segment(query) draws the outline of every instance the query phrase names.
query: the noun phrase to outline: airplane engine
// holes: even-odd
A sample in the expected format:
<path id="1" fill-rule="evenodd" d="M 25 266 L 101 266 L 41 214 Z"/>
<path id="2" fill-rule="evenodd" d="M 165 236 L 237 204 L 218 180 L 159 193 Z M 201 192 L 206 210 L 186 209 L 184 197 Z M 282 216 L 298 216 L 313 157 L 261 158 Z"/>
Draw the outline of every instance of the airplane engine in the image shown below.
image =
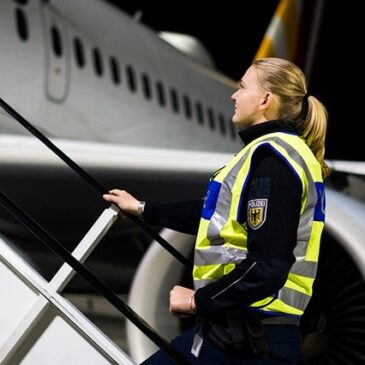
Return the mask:
<path id="1" fill-rule="evenodd" d="M 365 204 L 335 191 L 327 189 L 326 223 L 322 241 L 318 270 L 311 301 L 300 323 L 304 339 L 304 351 L 307 364 L 327 365 L 364 363 L 365 359 L 365 226 Z M 148 322 L 160 335 L 169 340 L 182 331 L 188 324 L 169 315 L 168 306 L 168 297 L 170 289 L 176 284 L 189 285 L 190 273 L 173 257 L 162 248 L 158 243 L 154 242 L 143 259 L 134 278 L 131 288 L 129 299 L 129 305 Z M 131 356 L 138 362 L 142 361 L 158 348 L 141 332 L 131 323 L 127 323 L 127 338 Z M 192 257 L 194 237 L 164 229 L 161 235 L 185 256 Z"/>

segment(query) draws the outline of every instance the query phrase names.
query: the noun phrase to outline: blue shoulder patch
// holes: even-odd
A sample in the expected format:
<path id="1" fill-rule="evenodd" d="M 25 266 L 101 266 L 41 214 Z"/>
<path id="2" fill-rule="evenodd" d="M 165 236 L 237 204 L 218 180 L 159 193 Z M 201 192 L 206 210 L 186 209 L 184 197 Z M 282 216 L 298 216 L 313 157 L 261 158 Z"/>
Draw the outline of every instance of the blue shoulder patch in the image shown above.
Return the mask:
<path id="1" fill-rule="evenodd" d="M 202 218 L 209 220 L 212 216 L 215 210 L 221 186 L 221 183 L 217 182 L 213 180 L 213 181 L 210 182 L 208 186 L 208 190 L 206 195 L 202 212 Z"/>
<path id="2" fill-rule="evenodd" d="M 317 202 L 314 211 L 314 215 L 313 219 L 316 221 L 320 221 L 324 222 L 325 220 L 325 210 L 326 204 L 325 195 L 324 184 L 316 181 L 315 186 L 317 194 Z"/>

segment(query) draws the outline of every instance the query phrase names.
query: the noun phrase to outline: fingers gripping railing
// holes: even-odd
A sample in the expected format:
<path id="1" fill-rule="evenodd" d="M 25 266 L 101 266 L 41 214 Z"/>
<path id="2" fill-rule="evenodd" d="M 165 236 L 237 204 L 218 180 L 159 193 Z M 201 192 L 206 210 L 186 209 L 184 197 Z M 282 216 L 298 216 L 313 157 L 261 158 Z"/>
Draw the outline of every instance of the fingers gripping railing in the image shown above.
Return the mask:
<path id="1" fill-rule="evenodd" d="M 0 203 L 5 207 L 23 224 L 32 232 L 42 240 L 48 247 L 60 257 L 87 281 L 115 307 L 131 321 L 160 348 L 164 350 L 172 358 L 179 364 L 189 364 L 189 362 L 165 340 L 156 333 L 144 320 L 119 298 L 80 262 L 74 257 L 54 238 L 0 190 Z M 100 193 L 104 194 L 109 191 L 97 181 L 55 145 L 35 127 L 25 119 L 0 97 L 0 105 L 4 110 L 50 149 L 73 170 Z M 143 229 L 150 237 L 156 241 L 184 265 L 192 270 L 192 263 L 157 233 L 150 228 L 147 224 L 137 217 L 129 213 L 119 211 L 119 215 L 126 216 Z"/>
<path id="2" fill-rule="evenodd" d="M 4 206 L 10 213 L 24 225 L 46 245 L 50 249 L 57 255 L 63 259 L 74 270 L 96 290 L 102 295 L 116 308 L 130 320 L 160 348 L 164 350 L 167 354 L 179 364 L 186 365 L 191 364 L 164 339 L 158 335 L 150 325 L 118 297 L 90 271 L 72 255 L 54 238 L 42 227 L 35 221 L 13 201 L 7 195 L 0 191 L 0 204 Z"/>
<path id="3" fill-rule="evenodd" d="M 88 183 L 96 189 L 99 193 L 103 194 L 108 193 L 108 190 L 83 169 L 69 157 L 36 128 L 1 98 L 0 99 L 0 106 L 10 115 L 51 150 L 66 164 Z M 144 222 L 140 219 L 132 214 L 125 212 L 121 213 L 130 219 L 149 235 L 153 239 L 169 252 L 184 265 L 191 269 L 192 269 L 192 263 L 156 232 Z"/>

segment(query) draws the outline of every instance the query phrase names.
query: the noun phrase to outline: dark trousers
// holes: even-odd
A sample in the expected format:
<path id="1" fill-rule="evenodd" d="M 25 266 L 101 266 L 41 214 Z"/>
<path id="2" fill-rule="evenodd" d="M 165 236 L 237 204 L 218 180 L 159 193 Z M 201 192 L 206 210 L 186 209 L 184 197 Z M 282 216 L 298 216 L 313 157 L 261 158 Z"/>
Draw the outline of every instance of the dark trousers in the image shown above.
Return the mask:
<path id="1" fill-rule="evenodd" d="M 191 350 L 194 336 L 199 330 L 199 325 L 195 325 L 192 329 L 173 339 L 171 343 L 192 365 L 200 365 L 204 364 L 208 365 L 268 365 L 297 364 L 302 356 L 302 338 L 298 326 L 276 324 L 274 325 L 265 325 L 264 329 L 266 338 L 270 351 L 254 358 L 250 357 L 231 358 L 219 350 L 208 339 L 204 339 L 202 347 L 198 358 L 191 354 Z M 141 365 L 177 365 L 164 351 L 160 350 L 144 361 Z"/>

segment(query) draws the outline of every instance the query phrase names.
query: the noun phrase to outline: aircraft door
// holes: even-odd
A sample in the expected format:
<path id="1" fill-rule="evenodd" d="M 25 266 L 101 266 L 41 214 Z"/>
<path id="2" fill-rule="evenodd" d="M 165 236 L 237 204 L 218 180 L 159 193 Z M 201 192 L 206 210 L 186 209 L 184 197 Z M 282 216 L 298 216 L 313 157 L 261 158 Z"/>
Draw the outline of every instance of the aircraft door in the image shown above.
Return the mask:
<path id="1" fill-rule="evenodd" d="M 57 10 L 52 8 L 52 5 L 46 4 L 41 5 L 42 25 L 42 29 L 44 37 L 46 63 L 45 92 L 48 98 L 56 102 L 63 102 L 66 98 L 69 90 L 70 80 L 70 49 L 68 40 L 67 25 L 61 15 L 57 13 Z"/>

